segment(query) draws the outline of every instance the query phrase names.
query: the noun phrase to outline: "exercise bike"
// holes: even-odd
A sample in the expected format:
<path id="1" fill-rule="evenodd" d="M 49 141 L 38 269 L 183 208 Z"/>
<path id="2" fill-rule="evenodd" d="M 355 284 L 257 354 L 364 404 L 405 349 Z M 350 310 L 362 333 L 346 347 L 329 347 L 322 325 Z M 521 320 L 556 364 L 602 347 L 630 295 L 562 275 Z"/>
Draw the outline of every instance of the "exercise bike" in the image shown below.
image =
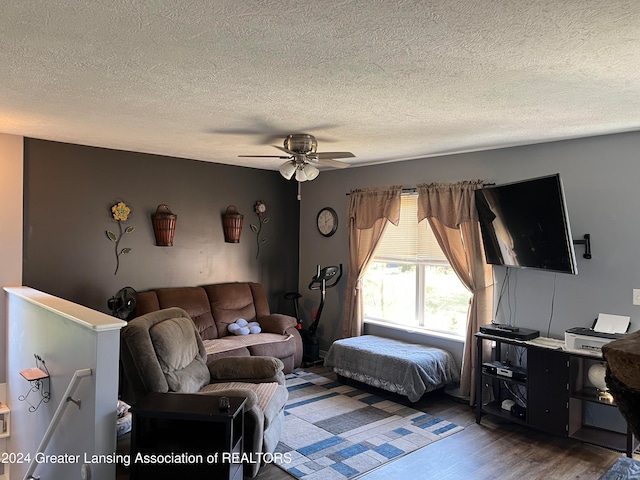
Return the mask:
<path id="1" fill-rule="evenodd" d="M 343 273 L 342 264 L 338 267 L 334 266 L 329 266 L 321 269 L 320 265 L 317 266 L 317 272 L 312 278 L 308 286 L 309 290 L 320 290 L 320 303 L 313 316 L 314 320 L 307 330 L 302 327 L 302 322 L 299 315 L 298 300 L 302 295 L 297 292 L 292 292 L 285 294 L 285 298 L 293 300 L 299 329 L 303 342 L 303 366 L 308 366 L 315 365 L 323 361 L 319 355 L 319 342 L 316 333 L 321 317 L 325 301 L 327 289 L 335 287 L 341 278 Z"/>

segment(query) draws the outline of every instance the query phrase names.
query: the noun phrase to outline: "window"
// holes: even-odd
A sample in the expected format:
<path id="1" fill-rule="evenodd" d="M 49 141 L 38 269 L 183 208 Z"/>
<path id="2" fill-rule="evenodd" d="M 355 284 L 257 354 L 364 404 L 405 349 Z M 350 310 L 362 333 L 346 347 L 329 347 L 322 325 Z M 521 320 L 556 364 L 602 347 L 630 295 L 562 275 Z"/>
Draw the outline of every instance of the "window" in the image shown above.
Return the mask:
<path id="1" fill-rule="evenodd" d="M 464 336 L 466 331 L 467 312 L 471 294 L 461 282 L 449 264 L 425 218 L 419 225 L 417 221 L 417 195 L 403 195 L 401 202 L 400 221 L 398 226 L 388 224 L 374 259 L 363 279 L 365 318 L 394 324 Z"/>

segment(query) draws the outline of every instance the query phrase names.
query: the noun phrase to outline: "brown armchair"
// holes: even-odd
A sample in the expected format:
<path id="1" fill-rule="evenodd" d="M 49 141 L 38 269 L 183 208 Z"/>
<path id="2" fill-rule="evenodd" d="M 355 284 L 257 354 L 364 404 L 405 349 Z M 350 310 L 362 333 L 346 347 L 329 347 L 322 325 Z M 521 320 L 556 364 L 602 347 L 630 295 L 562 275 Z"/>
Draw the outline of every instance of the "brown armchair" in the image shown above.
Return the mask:
<path id="1" fill-rule="evenodd" d="M 207 365 L 206 351 L 194 323 L 184 310 L 175 307 L 149 313 L 136 318 L 121 330 L 121 357 L 123 369 L 128 383 L 128 398 L 124 398 L 129 404 L 151 392 L 209 394 L 246 397 L 245 416 L 245 451 L 252 453 L 273 453 L 280 438 L 284 419 L 284 407 L 288 397 L 288 392 L 284 385 L 283 363 L 277 358 L 260 356 L 248 357 L 230 357 L 217 359 Z M 260 465 L 254 463 L 245 464 L 245 475 L 256 476 Z"/>

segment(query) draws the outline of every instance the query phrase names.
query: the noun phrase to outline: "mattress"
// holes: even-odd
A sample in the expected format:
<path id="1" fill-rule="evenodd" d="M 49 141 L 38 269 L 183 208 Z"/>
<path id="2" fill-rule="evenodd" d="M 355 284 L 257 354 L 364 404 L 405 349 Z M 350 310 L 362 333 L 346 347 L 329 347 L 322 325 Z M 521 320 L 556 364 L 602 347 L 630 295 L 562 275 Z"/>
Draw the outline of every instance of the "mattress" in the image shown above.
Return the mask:
<path id="1" fill-rule="evenodd" d="M 459 368 L 450 352 L 438 348 L 370 335 L 337 340 L 332 344 L 324 361 L 324 365 L 338 374 L 392 392 L 407 396 L 410 401 L 417 402 L 423 394 L 459 381 Z"/>

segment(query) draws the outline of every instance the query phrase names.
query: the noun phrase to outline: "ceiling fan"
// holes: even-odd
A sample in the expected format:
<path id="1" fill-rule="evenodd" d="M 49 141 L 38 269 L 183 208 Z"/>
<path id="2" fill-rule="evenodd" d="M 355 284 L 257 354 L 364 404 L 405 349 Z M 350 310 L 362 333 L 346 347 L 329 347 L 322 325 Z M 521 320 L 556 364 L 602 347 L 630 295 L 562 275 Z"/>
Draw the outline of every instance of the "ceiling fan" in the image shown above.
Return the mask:
<path id="1" fill-rule="evenodd" d="M 287 154 L 286 156 L 278 155 L 239 155 L 239 157 L 265 157 L 287 159 L 279 168 L 281 175 L 288 180 L 295 176 L 296 181 L 301 182 L 314 179 L 318 176 L 319 172 L 315 165 L 320 165 L 338 168 L 344 168 L 349 166 L 347 163 L 336 160 L 338 158 L 351 158 L 356 156 L 350 152 L 317 152 L 317 142 L 314 136 L 307 134 L 290 134 L 284 139 L 284 147 L 273 146 Z"/>

